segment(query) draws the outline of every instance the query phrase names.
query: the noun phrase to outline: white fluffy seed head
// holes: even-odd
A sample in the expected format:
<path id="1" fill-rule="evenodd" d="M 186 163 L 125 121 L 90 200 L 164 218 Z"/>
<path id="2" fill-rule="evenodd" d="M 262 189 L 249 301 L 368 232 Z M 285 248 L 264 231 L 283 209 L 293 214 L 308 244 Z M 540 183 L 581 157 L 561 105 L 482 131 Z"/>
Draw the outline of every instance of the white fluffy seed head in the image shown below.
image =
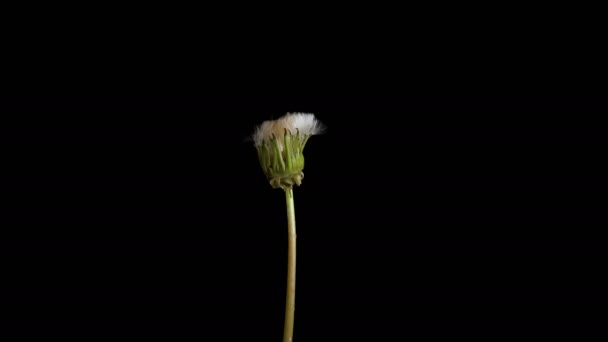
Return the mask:
<path id="1" fill-rule="evenodd" d="M 307 136 L 319 134 L 323 132 L 324 128 L 323 124 L 315 118 L 314 114 L 306 113 L 289 113 L 276 120 L 264 121 L 261 125 L 257 126 L 253 135 L 253 138 L 255 146 L 261 146 L 266 141 L 272 138 L 273 134 L 279 140 L 281 148 L 282 146 L 285 129 L 289 130 L 292 134 L 299 134 Z"/>

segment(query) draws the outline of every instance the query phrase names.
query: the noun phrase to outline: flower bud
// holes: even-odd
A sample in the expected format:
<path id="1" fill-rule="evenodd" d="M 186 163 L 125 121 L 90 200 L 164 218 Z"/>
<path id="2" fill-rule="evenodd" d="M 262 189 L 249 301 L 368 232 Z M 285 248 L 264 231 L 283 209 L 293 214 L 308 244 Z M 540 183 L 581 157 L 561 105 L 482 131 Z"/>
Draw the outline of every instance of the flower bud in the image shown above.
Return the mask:
<path id="1" fill-rule="evenodd" d="M 270 121 L 266 121 L 256 128 L 253 138 L 261 166 L 272 187 L 285 189 L 293 187 L 294 184 L 300 185 L 304 176 L 303 172 L 304 164 L 303 150 L 308 139 L 313 135 L 321 133 L 323 126 L 312 114 L 293 113 L 289 113 L 277 120 Z"/>

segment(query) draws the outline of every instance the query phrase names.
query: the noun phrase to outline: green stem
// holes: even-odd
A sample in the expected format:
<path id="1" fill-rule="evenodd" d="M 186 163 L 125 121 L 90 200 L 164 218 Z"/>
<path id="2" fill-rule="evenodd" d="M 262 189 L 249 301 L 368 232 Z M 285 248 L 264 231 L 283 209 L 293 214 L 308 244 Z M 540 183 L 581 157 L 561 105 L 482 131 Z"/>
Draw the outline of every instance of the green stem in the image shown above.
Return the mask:
<path id="1" fill-rule="evenodd" d="M 289 186 L 285 191 L 287 206 L 288 230 L 288 262 L 287 285 L 286 306 L 284 332 L 283 342 L 292 342 L 293 338 L 295 308 L 296 262 L 296 231 L 295 214 L 293 194 L 293 189 Z"/>

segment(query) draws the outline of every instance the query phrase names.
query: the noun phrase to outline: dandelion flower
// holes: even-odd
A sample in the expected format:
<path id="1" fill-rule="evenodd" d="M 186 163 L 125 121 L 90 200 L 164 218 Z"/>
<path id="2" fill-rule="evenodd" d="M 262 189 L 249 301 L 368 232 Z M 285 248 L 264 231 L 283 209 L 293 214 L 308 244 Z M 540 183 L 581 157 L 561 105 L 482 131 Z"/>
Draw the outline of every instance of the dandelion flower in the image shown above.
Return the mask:
<path id="1" fill-rule="evenodd" d="M 293 194 L 293 184 L 300 185 L 303 178 L 304 159 L 303 150 L 309 138 L 313 135 L 322 133 L 324 126 L 317 120 L 313 114 L 297 113 L 289 113 L 276 120 L 266 121 L 257 127 L 252 137 L 257 151 L 260 164 L 272 187 L 284 189 L 287 205 L 288 231 L 288 265 L 285 321 L 283 342 L 292 342 L 293 338 L 295 306 L 296 235 L 295 212 Z"/>
<path id="2" fill-rule="evenodd" d="M 258 152 L 259 160 L 263 170 L 273 188 L 290 188 L 295 184 L 300 186 L 303 176 L 304 160 L 303 151 L 306 143 L 311 136 L 322 133 L 324 126 L 315 118 L 314 114 L 298 113 L 287 113 L 286 115 L 276 120 L 266 121 L 257 127 L 253 135 L 253 140 Z"/>

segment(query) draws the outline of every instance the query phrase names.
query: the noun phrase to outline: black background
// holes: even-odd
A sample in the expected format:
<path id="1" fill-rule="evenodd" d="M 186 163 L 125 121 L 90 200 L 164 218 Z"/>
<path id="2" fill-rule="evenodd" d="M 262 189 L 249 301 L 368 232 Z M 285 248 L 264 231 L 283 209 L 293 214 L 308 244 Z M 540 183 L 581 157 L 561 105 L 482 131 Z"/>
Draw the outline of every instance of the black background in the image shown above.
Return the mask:
<path id="1" fill-rule="evenodd" d="M 305 181 L 295 192 L 298 238 L 298 266 L 295 341 L 373 340 L 417 336 L 529 336 L 594 334 L 605 320 L 605 281 L 605 242 L 600 233 L 606 225 L 603 162 L 606 150 L 605 129 L 596 121 L 605 108 L 603 99 L 579 97 L 523 97 L 351 96 L 45 97 L 19 97 L 2 100 L 3 125 L 1 275 L 2 334 L 36 335 L 201 337 L 211 341 L 231 341 L 252 338 L 268 341 L 281 340 L 284 309 L 287 237 L 284 195 L 268 185 L 258 164 L 255 150 L 247 138 L 257 124 L 290 111 L 313 112 L 328 127 L 325 135 L 312 137 L 306 147 Z"/>

